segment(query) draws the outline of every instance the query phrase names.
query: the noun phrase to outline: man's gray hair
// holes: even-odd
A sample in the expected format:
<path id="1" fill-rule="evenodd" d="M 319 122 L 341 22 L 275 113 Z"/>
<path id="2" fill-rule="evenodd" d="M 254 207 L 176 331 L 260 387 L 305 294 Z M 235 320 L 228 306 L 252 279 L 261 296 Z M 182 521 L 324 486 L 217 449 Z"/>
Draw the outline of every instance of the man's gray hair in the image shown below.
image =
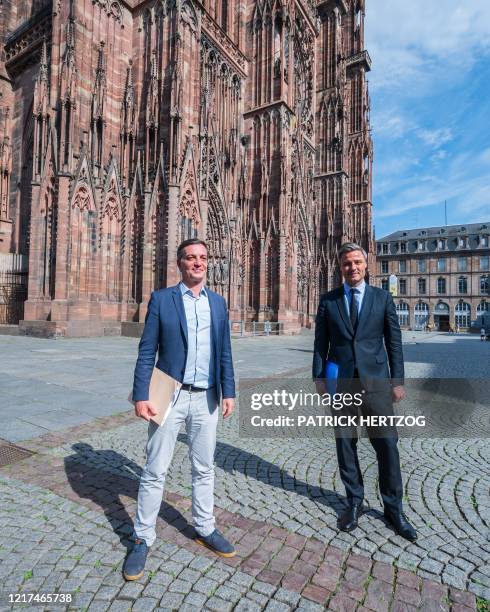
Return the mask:
<path id="1" fill-rule="evenodd" d="M 368 257 L 366 251 L 359 245 L 353 242 L 348 242 L 341 245 L 341 246 L 338 252 L 338 259 L 340 263 L 343 255 L 349 252 L 356 251 L 360 251 L 364 257 L 367 263 Z"/>

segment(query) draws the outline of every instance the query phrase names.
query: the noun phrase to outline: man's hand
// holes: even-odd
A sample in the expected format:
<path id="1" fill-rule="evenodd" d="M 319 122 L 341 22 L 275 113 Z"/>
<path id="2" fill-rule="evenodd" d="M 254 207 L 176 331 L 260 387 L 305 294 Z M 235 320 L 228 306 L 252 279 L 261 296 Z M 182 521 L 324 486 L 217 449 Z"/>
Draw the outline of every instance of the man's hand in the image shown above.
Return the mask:
<path id="1" fill-rule="evenodd" d="M 394 386 L 392 389 L 392 398 L 394 403 L 396 403 L 405 399 L 406 397 L 406 393 L 404 387 L 400 385 L 401 386 Z"/>
<path id="2" fill-rule="evenodd" d="M 150 401 L 137 401 L 135 404 L 135 413 L 137 417 L 140 417 L 148 421 L 154 416 L 157 414 L 157 410 Z"/>
<path id="3" fill-rule="evenodd" d="M 235 408 L 235 399 L 233 398 L 227 398 L 222 400 L 222 412 L 223 418 L 228 418 L 233 412 Z"/>
<path id="4" fill-rule="evenodd" d="M 326 383 L 325 379 L 317 379 L 313 382 L 315 382 L 316 390 L 319 395 L 325 395 L 327 392 Z"/>

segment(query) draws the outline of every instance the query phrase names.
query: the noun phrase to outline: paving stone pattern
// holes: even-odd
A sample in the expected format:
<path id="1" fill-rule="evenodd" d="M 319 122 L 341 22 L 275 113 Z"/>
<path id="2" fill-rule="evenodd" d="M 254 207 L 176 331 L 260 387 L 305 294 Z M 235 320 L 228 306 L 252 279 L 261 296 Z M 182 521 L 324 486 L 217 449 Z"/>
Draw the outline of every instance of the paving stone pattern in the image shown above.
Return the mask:
<path id="1" fill-rule="evenodd" d="M 368 510 L 360 521 L 359 529 L 350 534 L 340 533 L 335 527 L 337 514 L 343 506 L 343 488 L 339 477 L 333 440 L 266 440 L 244 440 L 239 438 L 231 422 L 220 428 L 216 457 L 216 479 L 215 498 L 217 506 L 246 517 L 252 517 L 347 550 L 418 572 L 420 576 L 430 578 L 461 589 L 469 588 L 484 596 L 490 583 L 481 577 L 482 570 L 489 564 L 488 539 L 489 448 L 469 440 L 454 440 L 407 439 L 399 440 L 405 488 L 404 507 L 419 532 L 419 539 L 414 545 L 395 535 L 382 519 L 382 507 L 377 485 L 377 465 L 375 455 L 368 441 L 362 440 L 359 445 L 360 462 L 363 468 Z M 68 444 L 53 451 L 57 456 L 64 457 L 129 478 L 138 478 L 144 459 L 145 424 L 133 423 L 118 429 L 94 434 L 75 446 Z M 190 496 L 190 468 L 185 433 L 180 433 L 166 488 L 183 496 Z"/>
<path id="2" fill-rule="evenodd" d="M 218 610 L 313 610 L 317 609 L 352 610 L 416 609 L 461 610 L 475 609 L 475 595 L 420 578 L 411 572 L 327 545 L 317 540 L 221 510 L 216 515 L 227 536 L 233 539 L 239 552 L 236 558 L 220 560 L 193 542 L 189 525 L 189 500 L 172 493 L 166 497 L 171 505 L 164 505 L 159 519 L 157 543 L 152 547 L 144 578 L 134 583 L 124 583 L 121 572 L 134 505 L 137 482 L 76 463 L 66 465 L 66 471 L 54 460 L 44 462 L 44 472 L 39 458 L 27 461 L 20 469 L 20 477 L 26 477 L 36 469 L 43 487 L 4 475 L 0 477 L 1 496 L 0 521 L 3 533 L 9 533 L 0 550 L 0 576 L 4 591 L 13 593 L 56 592 L 71 593 L 74 599 L 69 609 L 108 610 L 199 609 Z M 0 609 L 10 609 L 1 601 Z M 70 500 L 79 496 L 81 503 Z"/>
<path id="3" fill-rule="evenodd" d="M 190 473 L 185 432 L 180 434 L 157 527 L 158 538 L 152 549 L 144 579 L 127 585 L 120 574 L 134 515 L 138 479 L 144 460 L 145 424 L 125 412 L 38 437 L 21 445 L 36 452 L 33 457 L 0 469 L 0 584 L 3 591 L 0 610 L 10 609 L 5 592 L 72 592 L 74 600 L 69 609 L 104 610 L 324 610 L 445 610 L 462 611 L 476 608 L 475 597 L 490 599 L 489 508 L 489 453 L 486 439 L 400 440 L 400 449 L 405 486 L 405 510 L 419 531 L 419 541 L 412 545 L 395 535 L 381 519 L 375 457 L 367 440 L 360 441 L 360 460 L 364 471 L 368 508 L 354 534 L 339 533 L 335 526 L 337 513 L 342 506 L 343 492 L 338 473 L 332 440 L 239 439 L 236 416 L 220 425 L 216 458 L 216 507 L 219 526 L 237 546 L 238 557 L 221 560 L 193 542 L 190 524 Z M 427 352 L 437 354 L 437 345 L 450 362 L 452 344 L 431 335 Z M 414 369 L 420 369 L 421 345 L 406 347 L 406 354 L 412 352 Z M 254 350 L 248 349 L 255 359 L 262 339 L 246 340 Z M 465 341 L 468 350 L 483 351 L 478 343 Z M 243 371 L 249 376 L 250 363 L 244 358 Z"/>

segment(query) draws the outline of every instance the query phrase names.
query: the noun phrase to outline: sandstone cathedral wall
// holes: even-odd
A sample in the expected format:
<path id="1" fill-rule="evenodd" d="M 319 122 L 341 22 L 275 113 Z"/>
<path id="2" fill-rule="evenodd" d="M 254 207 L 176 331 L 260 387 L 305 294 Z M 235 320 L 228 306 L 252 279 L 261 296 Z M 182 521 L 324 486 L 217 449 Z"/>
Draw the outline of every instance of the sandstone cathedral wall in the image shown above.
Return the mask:
<path id="1" fill-rule="evenodd" d="M 207 240 L 209 247 L 208 285 L 228 300 L 231 320 L 279 321 L 288 332 L 312 323 L 320 294 L 340 282 L 335 252 L 343 240 L 355 239 L 374 257 L 371 211 L 372 151 L 369 123 L 369 97 L 365 73 L 370 70 L 370 58 L 364 47 L 364 0 L 223 0 L 219 2 L 183 0 L 40 0 L 20 1 L 4 0 L 0 29 L 0 255 L 24 260 L 27 298 L 22 311 L 11 309 L 27 333 L 82 335 L 120 329 L 121 322 L 143 322 L 151 291 L 178 282 L 175 254 L 179 241 L 195 235 Z"/>

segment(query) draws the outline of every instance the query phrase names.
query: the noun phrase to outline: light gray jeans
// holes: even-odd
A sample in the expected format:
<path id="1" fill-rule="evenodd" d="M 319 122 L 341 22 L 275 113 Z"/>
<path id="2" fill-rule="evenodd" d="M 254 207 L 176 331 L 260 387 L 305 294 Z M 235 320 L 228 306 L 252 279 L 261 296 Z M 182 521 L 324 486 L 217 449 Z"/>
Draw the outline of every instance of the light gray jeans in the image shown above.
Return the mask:
<path id="1" fill-rule="evenodd" d="M 192 392 L 181 390 L 179 396 L 162 428 L 150 421 L 148 428 L 147 459 L 139 484 L 137 511 L 134 529 L 136 537 L 145 540 L 148 546 L 152 545 L 156 537 L 155 527 L 162 500 L 166 475 L 173 455 L 176 441 L 181 425 L 185 422 L 186 430 L 188 437 L 189 453 L 192 469 L 192 514 L 194 526 L 198 534 L 204 537 L 212 533 L 215 528 L 215 518 L 213 513 L 214 501 L 214 457 L 218 416 L 216 390 L 212 389 L 203 392 Z"/>

